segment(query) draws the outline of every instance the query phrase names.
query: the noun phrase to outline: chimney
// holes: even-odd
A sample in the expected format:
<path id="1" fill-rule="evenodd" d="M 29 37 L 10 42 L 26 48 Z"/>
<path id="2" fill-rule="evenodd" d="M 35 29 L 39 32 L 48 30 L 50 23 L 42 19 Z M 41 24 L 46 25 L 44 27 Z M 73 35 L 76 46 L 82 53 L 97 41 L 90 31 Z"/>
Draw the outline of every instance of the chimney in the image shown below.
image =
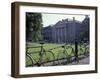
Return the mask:
<path id="1" fill-rule="evenodd" d="M 75 17 L 73 17 L 73 21 L 75 21 Z"/>
<path id="2" fill-rule="evenodd" d="M 68 18 L 66 20 L 68 23 Z"/>

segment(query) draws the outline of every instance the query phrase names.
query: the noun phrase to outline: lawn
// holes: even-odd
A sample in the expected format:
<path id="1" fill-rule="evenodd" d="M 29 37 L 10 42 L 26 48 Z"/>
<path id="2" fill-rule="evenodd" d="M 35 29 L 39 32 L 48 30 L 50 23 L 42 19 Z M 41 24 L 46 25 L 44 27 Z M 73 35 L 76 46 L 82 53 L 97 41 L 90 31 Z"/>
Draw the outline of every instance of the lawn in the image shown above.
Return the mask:
<path id="1" fill-rule="evenodd" d="M 64 44 L 48 43 L 46 43 L 43 45 L 43 49 L 44 48 L 46 52 L 45 55 L 42 56 L 42 60 L 43 62 L 47 62 L 53 60 L 62 59 L 60 58 L 64 58 L 67 56 L 65 55 L 70 56 L 74 56 L 74 50 L 73 52 L 74 48 L 74 44 L 72 45 L 68 44 L 67 46 L 66 44 L 66 52 L 64 55 L 64 48 L 62 48 L 62 44 L 63 46 Z M 27 50 L 27 51 L 30 55 L 32 58 L 35 64 L 36 63 L 40 61 L 40 57 L 41 57 L 39 54 L 41 50 L 41 46 L 40 48 L 41 44 L 35 43 L 28 43 L 27 46 L 26 45 Z M 85 49 L 84 45 L 81 45 L 81 48 L 78 44 L 78 55 L 83 54 L 85 53 Z M 30 65 L 32 63 L 28 60 L 30 59 L 26 57 L 26 65 Z M 28 49 L 27 47 L 31 47 L 29 48 Z M 51 52 L 48 51 L 50 50 L 51 51 Z M 56 48 L 54 49 L 52 48 Z M 73 47 L 73 51 L 72 49 Z M 51 50 L 49 49 L 51 49 L 53 50 Z"/>

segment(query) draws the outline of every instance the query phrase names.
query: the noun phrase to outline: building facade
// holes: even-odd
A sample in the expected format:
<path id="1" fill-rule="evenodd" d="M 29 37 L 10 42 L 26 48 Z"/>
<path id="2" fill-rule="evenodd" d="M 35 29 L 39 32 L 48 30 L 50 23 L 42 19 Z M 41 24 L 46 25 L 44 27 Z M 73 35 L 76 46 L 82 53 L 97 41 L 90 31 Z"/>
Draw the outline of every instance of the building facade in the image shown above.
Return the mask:
<path id="1" fill-rule="evenodd" d="M 79 40 L 80 40 L 80 39 L 82 35 L 85 31 L 86 28 L 85 27 L 83 23 L 84 20 L 88 20 L 85 18 L 82 22 L 75 20 L 74 16 L 73 19 L 74 20 L 70 20 L 66 19 L 58 22 L 54 25 L 50 25 L 46 27 L 44 27 L 42 32 L 43 36 L 43 40 L 47 42 L 58 43 L 65 43 L 75 41 L 76 39 Z"/>

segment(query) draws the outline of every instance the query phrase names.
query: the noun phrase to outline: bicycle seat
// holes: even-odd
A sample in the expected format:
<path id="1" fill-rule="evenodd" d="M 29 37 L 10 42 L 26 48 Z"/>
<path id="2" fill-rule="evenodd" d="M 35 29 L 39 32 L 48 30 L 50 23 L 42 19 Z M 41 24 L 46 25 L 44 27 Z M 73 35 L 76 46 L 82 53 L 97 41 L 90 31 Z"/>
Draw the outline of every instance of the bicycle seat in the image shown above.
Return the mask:
<path id="1" fill-rule="evenodd" d="M 40 42 L 40 44 L 44 44 L 44 42 Z"/>
<path id="2" fill-rule="evenodd" d="M 61 47 L 64 48 L 64 45 Z"/>

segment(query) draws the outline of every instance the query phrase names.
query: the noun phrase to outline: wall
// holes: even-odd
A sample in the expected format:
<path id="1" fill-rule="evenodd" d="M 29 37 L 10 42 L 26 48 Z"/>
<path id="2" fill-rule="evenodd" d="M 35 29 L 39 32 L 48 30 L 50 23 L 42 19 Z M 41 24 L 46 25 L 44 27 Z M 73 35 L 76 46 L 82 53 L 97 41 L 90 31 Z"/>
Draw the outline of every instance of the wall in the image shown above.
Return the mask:
<path id="1" fill-rule="evenodd" d="M 17 79 L 13 78 L 10 76 L 11 72 L 10 74 L 11 63 L 10 58 L 11 60 L 11 2 L 16 1 L 14 0 L 1 0 L 0 5 L 0 80 L 15 80 Z M 17 80 L 55 80 L 53 79 L 58 80 L 81 80 L 79 79 L 84 80 L 100 80 L 100 68 L 99 69 L 99 73 L 95 74 L 90 74 L 70 75 L 59 76 L 47 77 L 32 78 L 28 78 L 18 79 Z M 65 4 L 68 4 L 85 5 L 94 6 L 92 5 L 97 6 L 98 6 L 100 10 L 100 0 L 29 0 L 30 2 L 34 2 L 49 3 Z M 98 54 L 98 58 L 99 58 L 98 60 L 99 62 L 100 60 L 99 56 L 100 58 L 100 54 Z M 100 20 L 100 16 L 98 16 L 98 23 Z M 100 31 L 100 27 L 98 27 L 98 32 L 100 35 L 99 29 Z M 27 0 L 16 0 L 19 1 L 29 1 Z M 98 37 L 98 41 L 99 41 L 100 41 L 100 37 Z M 100 67 L 100 65 L 98 61 L 98 67 Z M 100 11 L 98 11 L 99 13 L 97 14 L 100 14 Z M 100 51 L 99 49 L 98 53 L 100 52 Z M 97 43 L 99 44 L 100 43 L 100 42 Z M 100 25 L 99 23 L 98 26 Z M 98 46 L 100 47 L 100 45 L 99 45 Z"/>

